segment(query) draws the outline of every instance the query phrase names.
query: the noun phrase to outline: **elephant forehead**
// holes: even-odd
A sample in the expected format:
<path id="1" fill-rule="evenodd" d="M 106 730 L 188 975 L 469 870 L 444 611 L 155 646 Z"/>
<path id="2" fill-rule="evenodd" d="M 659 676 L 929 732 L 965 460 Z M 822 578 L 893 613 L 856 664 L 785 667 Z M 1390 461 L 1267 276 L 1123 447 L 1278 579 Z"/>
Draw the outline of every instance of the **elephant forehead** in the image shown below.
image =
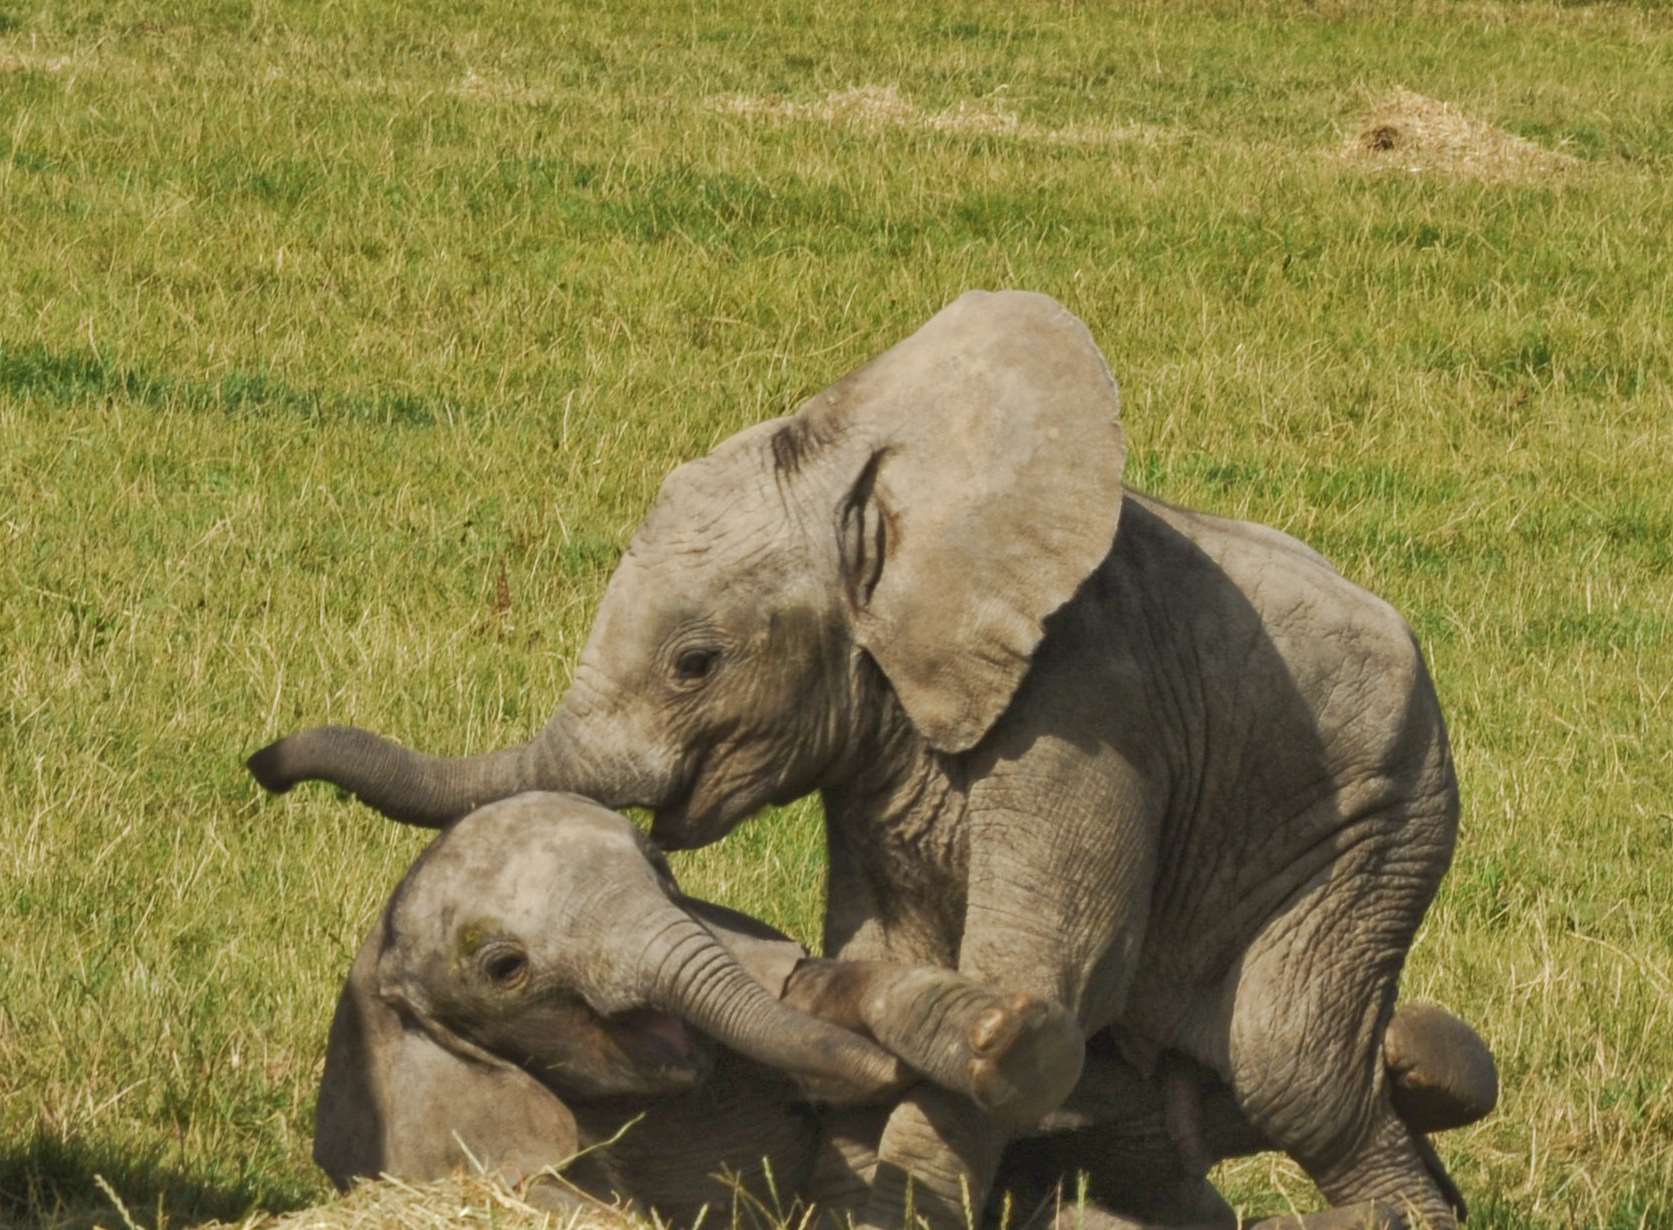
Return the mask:
<path id="1" fill-rule="evenodd" d="M 739 517 L 768 510 L 774 498 L 772 438 L 787 420 L 774 419 L 748 427 L 720 443 L 708 454 L 679 465 L 664 480 L 651 509 L 634 540 L 638 543 L 692 537 L 706 540 Z"/>
<path id="2" fill-rule="evenodd" d="M 468 815 L 437 843 L 426 863 L 414 905 L 434 915 L 450 898 L 494 905 L 509 923 L 519 912 L 540 910 L 553 895 L 649 868 L 638 837 L 629 820 L 589 802 L 564 796 L 521 796 Z"/>

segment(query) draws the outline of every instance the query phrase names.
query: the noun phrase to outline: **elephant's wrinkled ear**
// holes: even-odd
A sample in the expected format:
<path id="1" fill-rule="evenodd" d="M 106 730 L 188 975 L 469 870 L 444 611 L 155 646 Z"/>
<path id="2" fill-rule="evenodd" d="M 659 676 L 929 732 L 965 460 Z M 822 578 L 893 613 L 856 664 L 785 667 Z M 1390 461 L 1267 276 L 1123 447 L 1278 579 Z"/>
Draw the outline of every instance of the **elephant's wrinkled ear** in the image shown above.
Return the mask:
<path id="1" fill-rule="evenodd" d="M 382 925 L 365 942 L 340 996 L 331 1028 L 316 1114 L 314 1159 L 339 1187 L 384 1173 L 421 1182 L 480 1165 L 516 1182 L 576 1154 L 579 1135 L 572 1113 L 556 1096 L 527 1073 L 476 1048 L 415 1013 L 398 995 L 377 988 L 377 956 Z"/>
<path id="2" fill-rule="evenodd" d="M 1121 503 L 1124 448 L 1116 383 L 1084 324 L 1053 301 L 1036 294 L 970 292 L 942 310 L 916 333 L 808 403 L 799 413 L 811 439 L 834 435 L 864 442 L 864 451 L 846 450 L 857 471 L 836 512 L 842 567 L 857 640 L 877 660 L 917 729 L 942 752 L 961 752 L 979 742 L 1009 703 L 1043 634 L 1044 620 L 1071 597 L 1112 548 Z"/>

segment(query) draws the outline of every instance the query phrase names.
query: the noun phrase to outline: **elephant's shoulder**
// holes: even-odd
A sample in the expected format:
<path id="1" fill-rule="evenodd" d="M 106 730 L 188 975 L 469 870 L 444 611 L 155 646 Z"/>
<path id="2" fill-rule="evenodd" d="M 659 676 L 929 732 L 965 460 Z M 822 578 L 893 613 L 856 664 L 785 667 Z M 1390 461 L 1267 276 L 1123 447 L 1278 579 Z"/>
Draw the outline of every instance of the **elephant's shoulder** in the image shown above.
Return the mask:
<path id="1" fill-rule="evenodd" d="M 1263 523 L 1226 517 L 1169 503 L 1147 495 L 1130 492 L 1123 511 L 1122 535 L 1131 530 L 1135 539 L 1144 538 L 1151 551 L 1199 552 L 1209 561 L 1238 569 L 1291 566 L 1341 576 L 1327 558 L 1310 546 L 1284 531 Z"/>
<path id="2" fill-rule="evenodd" d="M 1135 530 L 1134 551 L 1167 557 L 1167 569 L 1174 577 L 1185 577 L 1202 605 L 1214 605 L 1202 588 L 1219 588 L 1226 597 L 1249 604 L 1263 619 L 1280 622 L 1299 615 L 1312 631 L 1355 625 L 1367 635 L 1397 645 L 1411 640 L 1410 628 L 1390 604 L 1343 576 L 1325 556 L 1295 537 L 1272 526 L 1174 506 L 1150 497 L 1137 497 L 1139 514 L 1123 524 Z"/>
<path id="3" fill-rule="evenodd" d="M 1224 671 L 1240 691 L 1280 684 L 1297 687 L 1306 696 L 1353 695 L 1379 709 L 1402 710 L 1412 696 L 1428 689 L 1426 673 L 1412 628 L 1390 604 L 1343 576 L 1318 552 L 1276 528 L 1171 506 L 1142 496 L 1124 513 L 1123 532 L 1135 531 L 1124 566 L 1125 598 L 1153 607 L 1151 623 L 1170 644 L 1186 643 L 1198 671 Z"/>

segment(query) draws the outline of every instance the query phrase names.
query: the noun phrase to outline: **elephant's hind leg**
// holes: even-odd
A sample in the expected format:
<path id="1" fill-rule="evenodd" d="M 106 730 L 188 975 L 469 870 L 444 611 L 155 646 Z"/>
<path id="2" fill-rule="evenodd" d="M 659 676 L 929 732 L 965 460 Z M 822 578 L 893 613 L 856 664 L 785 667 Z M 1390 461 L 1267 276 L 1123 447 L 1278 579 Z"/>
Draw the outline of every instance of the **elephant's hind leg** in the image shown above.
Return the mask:
<path id="1" fill-rule="evenodd" d="M 1384 1037 L 1409 936 L 1367 934 L 1374 908 L 1337 880 L 1319 887 L 1312 898 L 1275 923 L 1251 948 L 1230 986 L 1229 1074 L 1235 1100 L 1253 1127 L 1303 1166 L 1333 1206 L 1365 1205 L 1388 1212 L 1395 1225 L 1400 1211 L 1411 1225 L 1450 1230 L 1457 1225 L 1449 1181 L 1433 1170 L 1434 1152 L 1397 1113 L 1385 1068 Z M 1384 899 L 1375 915 L 1385 928 L 1415 927 L 1417 910 L 1406 924 Z"/>
<path id="2" fill-rule="evenodd" d="M 1269 1121 L 1264 1130 L 1302 1165 L 1333 1207 L 1318 1213 L 1274 1219 L 1270 1226 L 1314 1230 L 1367 1227 L 1395 1230 L 1454 1230 L 1462 1200 L 1426 1138 L 1412 1131 L 1393 1108 L 1384 1092 L 1379 1091 L 1363 1131 L 1344 1137 L 1345 1147 L 1320 1149 L 1312 1140 L 1300 1145 L 1283 1139 L 1284 1132 Z M 1302 1109 L 1305 1100 L 1291 1103 L 1291 1111 Z M 1267 1230 L 1268 1222 L 1261 1222 L 1258 1230 Z"/>

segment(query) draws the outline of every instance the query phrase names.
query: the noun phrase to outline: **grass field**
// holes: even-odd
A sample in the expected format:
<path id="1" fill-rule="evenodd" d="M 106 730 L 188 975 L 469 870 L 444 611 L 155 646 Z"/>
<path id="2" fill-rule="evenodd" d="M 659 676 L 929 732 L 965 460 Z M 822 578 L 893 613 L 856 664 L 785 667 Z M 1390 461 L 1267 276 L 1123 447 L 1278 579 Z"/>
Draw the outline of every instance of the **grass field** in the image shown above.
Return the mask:
<path id="1" fill-rule="evenodd" d="M 98 1175 L 146 1226 L 298 1208 L 328 1195 L 308 1156 L 313 1092 L 335 985 L 373 912 L 422 841 L 317 788 L 260 798 L 240 756 L 298 724 L 351 720 L 434 750 L 475 751 L 525 737 L 557 702 L 606 576 L 667 469 L 825 385 L 971 286 L 1038 288 L 1087 319 L 1123 385 L 1133 484 L 1175 501 L 1268 521 L 1303 537 L 1406 612 L 1424 640 L 1451 723 L 1466 799 L 1459 856 L 1412 957 L 1407 992 L 1440 998 L 1477 1024 L 1497 1051 L 1506 1092 L 1493 1119 L 1439 1142 L 1484 1227 L 1673 1226 L 1673 39 L 1662 7 L 1451 4 L 697 3 L 0 3 L 0 932 L 0 1223 L 52 1228 L 118 1221 Z M 821 907 L 817 818 L 805 803 L 682 862 L 687 885 L 811 936 Z M 1221 1172 L 1237 1202 L 1267 1211 L 1315 1199 L 1281 1158 Z"/>

